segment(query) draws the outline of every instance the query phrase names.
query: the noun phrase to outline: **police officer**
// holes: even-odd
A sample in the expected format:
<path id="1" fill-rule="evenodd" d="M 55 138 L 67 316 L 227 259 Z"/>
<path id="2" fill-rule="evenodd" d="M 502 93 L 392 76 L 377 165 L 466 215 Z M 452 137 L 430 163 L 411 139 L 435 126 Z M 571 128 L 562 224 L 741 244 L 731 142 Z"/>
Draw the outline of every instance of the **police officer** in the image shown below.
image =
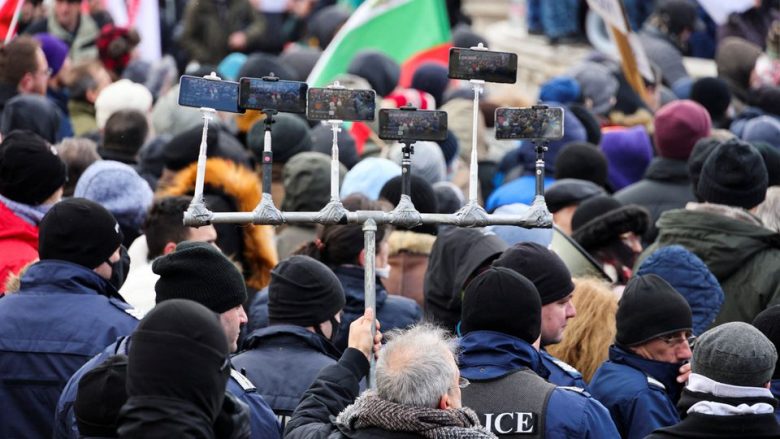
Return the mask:
<path id="1" fill-rule="evenodd" d="M 512 270 L 502 267 L 491 267 L 471 281 L 464 294 L 461 325 L 461 375 L 471 383 L 462 390 L 462 404 L 475 410 L 485 427 L 499 437 L 548 438 L 617 438 L 619 435 L 606 409 L 582 389 L 559 387 L 546 381 L 550 373 L 544 365 L 538 349 L 541 329 L 541 302 L 537 289 L 531 281 Z"/>
<path id="2" fill-rule="evenodd" d="M 544 348 L 549 345 L 560 343 L 568 320 L 576 316 L 576 310 L 572 300 L 574 288 L 570 272 L 560 257 L 550 250 L 536 243 L 522 242 L 507 249 L 498 259 L 493 262 L 494 266 L 505 267 L 513 270 L 530 280 L 538 291 L 541 298 L 541 347 L 540 352 L 544 366 L 550 371 L 548 381 L 558 386 L 586 388 L 582 374 L 572 366 L 548 353 Z"/>
<path id="3" fill-rule="evenodd" d="M 246 323 L 247 318 L 242 306 L 247 298 L 246 288 L 241 274 L 233 263 L 211 244 L 203 242 L 183 241 L 177 245 L 175 251 L 155 260 L 152 269 L 160 278 L 155 285 L 157 304 L 170 299 L 187 299 L 200 303 L 218 314 L 231 352 L 236 350 L 240 325 Z M 125 337 L 108 347 L 77 371 L 68 382 L 57 405 L 56 414 L 55 438 L 78 437 L 73 408 L 79 381 L 84 374 L 99 365 L 112 355 L 127 355 L 133 337 Z M 249 407 L 252 438 L 281 438 L 280 426 L 273 413 L 253 384 L 236 370 L 232 369 L 226 390 Z"/>
<path id="4" fill-rule="evenodd" d="M 682 383 L 690 372 L 690 366 L 683 364 L 692 356 L 689 341 L 692 331 L 692 312 L 686 300 L 670 285 L 658 275 L 650 274 L 642 276 L 635 276 L 628 282 L 618 306 L 616 318 L 617 331 L 615 344 L 610 347 L 609 358 L 596 372 L 589 387 L 594 397 L 607 407 L 622 437 L 628 439 L 644 438 L 656 429 L 676 424 L 680 420 L 676 407 L 682 388 Z"/>
<path id="5" fill-rule="evenodd" d="M 268 314 L 270 326 L 256 330 L 249 335 L 245 344 L 247 350 L 232 358 L 232 364 L 258 386 L 260 392 L 284 425 L 299 403 L 304 393 L 314 381 L 322 368 L 336 363 L 341 354 L 333 343 L 340 327 L 339 318 L 346 301 L 345 294 L 339 279 L 326 265 L 308 256 L 296 255 L 282 261 L 271 271 L 271 280 L 268 289 Z"/>
<path id="6" fill-rule="evenodd" d="M 21 275 L 21 290 L 0 300 L 0 401 L 4 402 L 0 415 L 0 437 L 51 437 L 55 404 L 67 379 L 93 356 L 118 337 L 131 333 L 138 323 L 132 308 L 120 300 L 116 289 L 109 281 L 114 270 L 112 266 L 119 261 L 121 237 L 118 224 L 112 215 L 100 205 L 82 198 L 72 198 L 55 204 L 46 214 L 40 224 L 38 243 L 40 261 L 33 264 Z"/>

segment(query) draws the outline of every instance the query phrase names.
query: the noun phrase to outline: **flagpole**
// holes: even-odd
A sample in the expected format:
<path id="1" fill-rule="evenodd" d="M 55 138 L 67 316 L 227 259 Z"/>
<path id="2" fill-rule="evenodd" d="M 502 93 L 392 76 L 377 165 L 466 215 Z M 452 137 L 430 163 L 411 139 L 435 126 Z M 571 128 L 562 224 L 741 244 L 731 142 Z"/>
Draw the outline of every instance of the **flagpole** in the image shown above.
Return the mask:
<path id="1" fill-rule="evenodd" d="M 24 0 L 18 0 L 13 16 L 6 35 L 4 40 L 4 44 L 6 44 L 13 38 L 18 22 L 22 7 L 24 3 Z M 9 0 L 7 1 L 13 1 Z"/>

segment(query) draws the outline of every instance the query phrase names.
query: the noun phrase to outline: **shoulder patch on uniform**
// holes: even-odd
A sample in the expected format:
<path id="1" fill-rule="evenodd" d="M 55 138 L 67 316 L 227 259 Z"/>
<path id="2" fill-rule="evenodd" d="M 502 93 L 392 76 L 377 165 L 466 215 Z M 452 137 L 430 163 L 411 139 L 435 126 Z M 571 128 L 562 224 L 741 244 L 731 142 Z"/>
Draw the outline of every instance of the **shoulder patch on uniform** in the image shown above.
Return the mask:
<path id="1" fill-rule="evenodd" d="M 647 376 L 647 382 L 652 386 L 657 387 L 661 389 L 666 390 L 666 388 L 664 384 L 654 378 Z"/>
<path id="2" fill-rule="evenodd" d="M 143 318 L 145 314 L 144 312 L 138 309 L 134 308 L 127 308 L 123 310 L 125 311 L 124 312 L 134 317 L 139 320 L 143 319 Z"/>
<path id="3" fill-rule="evenodd" d="M 557 386 L 557 388 L 563 389 L 569 391 L 574 392 L 583 396 L 590 398 L 591 396 L 589 392 L 582 388 L 574 386 Z"/>
<path id="4" fill-rule="evenodd" d="M 235 380 L 243 390 L 247 392 L 256 390 L 256 388 L 250 380 L 242 374 L 236 370 L 231 368 L 231 373 L 230 371 L 231 378 Z"/>
<path id="5" fill-rule="evenodd" d="M 555 357 L 551 357 L 552 362 L 555 364 L 565 372 L 570 375 L 574 376 L 576 378 L 581 378 L 582 374 L 576 369 L 567 363 Z"/>
<path id="6" fill-rule="evenodd" d="M 108 302 L 120 310 L 133 317 L 140 320 L 144 317 L 145 313 L 139 309 L 133 307 L 119 299 L 111 297 Z"/>

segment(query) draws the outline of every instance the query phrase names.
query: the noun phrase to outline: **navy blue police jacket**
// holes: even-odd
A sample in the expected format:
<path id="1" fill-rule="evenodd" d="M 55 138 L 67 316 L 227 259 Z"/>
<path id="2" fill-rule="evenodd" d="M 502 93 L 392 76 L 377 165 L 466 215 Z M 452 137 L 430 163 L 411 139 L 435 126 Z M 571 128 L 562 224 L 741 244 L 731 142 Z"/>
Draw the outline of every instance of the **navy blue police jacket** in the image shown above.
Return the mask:
<path id="1" fill-rule="evenodd" d="M 540 353 L 530 344 L 520 339 L 506 334 L 490 331 L 471 331 L 461 338 L 460 345 L 462 351 L 459 364 L 461 375 L 467 379 L 480 380 L 496 379 L 518 370 L 528 368 L 544 379 L 549 379 L 550 372 L 544 365 Z M 550 396 L 545 413 L 545 438 L 617 439 L 619 434 L 606 409 L 586 392 L 580 389 L 575 390 L 563 387 L 557 387 Z M 522 397 L 522 392 L 518 392 L 518 398 Z"/>
<path id="2" fill-rule="evenodd" d="M 73 263 L 57 260 L 43 260 L 34 264 L 22 275 L 20 291 L 0 298 L 0 414 L 0 438 L 51 438 L 56 405 L 62 390 L 71 375 L 92 357 L 118 338 L 131 333 L 139 323 L 134 309 L 119 299 L 115 288 L 93 271 Z"/>
<path id="3" fill-rule="evenodd" d="M 132 337 L 123 337 L 107 347 L 81 367 L 69 380 L 57 404 L 54 432 L 54 439 L 62 439 L 66 438 L 79 439 L 80 437 L 76 423 L 73 407 L 76 398 L 79 381 L 85 374 L 99 365 L 113 355 L 127 355 Z M 227 391 L 249 407 L 250 417 L 251 439 L 281 439 L 281 428 L 269 406 L 258 392 L 252 382 L 232 368 L 226 387 Z"/>
<path id="4" fill-rule="evenodd" d="M 232 365 L 253 382 L 265 400 L 284 425 L 299 403 L 303 394 L 312 384 L 322 368 L 336 363 L 340 355 L 338 349 L 327 339 L 300 326 L 282 324 L 260 329 L 250 334 L 245 343 L 245 350 L 232 358 Z"/>
<path id="5" fill-rule="evenodd" d="M 542 348 L 540 354 L 542 360 L 542 364 L 549 370 L 550 374 L 547 381 L 558 386 L 567 387 L 576 387 L 587 390 L 587 388 L 581 373 L 573 367 L 565 362 L 551 355 Z"/>
<path id="6" fill-rule="evenodd" d="M 645 359 L 613 344 L 609 352 L 609 360 L 599 367 L 589 385 L 589 392 L 608 409 L 623 439 L 642 439 L 657 429 L 677 424 L 680 420 L 678 412 L 675 406 L 682 388 L 676 381 L 681 363 L 668 363 Z"/>

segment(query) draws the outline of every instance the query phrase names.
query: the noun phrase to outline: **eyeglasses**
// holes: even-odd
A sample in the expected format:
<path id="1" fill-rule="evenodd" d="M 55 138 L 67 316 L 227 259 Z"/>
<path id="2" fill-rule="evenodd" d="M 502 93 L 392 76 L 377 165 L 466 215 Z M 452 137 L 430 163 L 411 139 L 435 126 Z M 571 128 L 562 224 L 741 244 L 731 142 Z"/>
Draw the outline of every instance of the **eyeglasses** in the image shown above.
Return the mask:
<path id="1" fill-rule="evenodd" d="M 458 383 L 458 387 L 461 389 L 463 389 L 469 386 L 470 385 L 470 381 L 467 379 L 461 376 L 459 379 Z"/>
<path id="2" fill-rule="evenodd" d="M 37 72 L 40 74 L 46 75 L 44 76 L 48 77 L 51 77 L 53 73 L 53 69 L 50 67 L 45 70 Z"/>
<path id="3" fill-rule="evenodd" d="M 683 335 L 672 335 L 662 336 L 658 338 L 671 347 L 675 348 L 681 345 L 682 343 L 687 341 L 689 347 L 694 345 L 696 338 L 697 337 L 687 332 Z"/>

